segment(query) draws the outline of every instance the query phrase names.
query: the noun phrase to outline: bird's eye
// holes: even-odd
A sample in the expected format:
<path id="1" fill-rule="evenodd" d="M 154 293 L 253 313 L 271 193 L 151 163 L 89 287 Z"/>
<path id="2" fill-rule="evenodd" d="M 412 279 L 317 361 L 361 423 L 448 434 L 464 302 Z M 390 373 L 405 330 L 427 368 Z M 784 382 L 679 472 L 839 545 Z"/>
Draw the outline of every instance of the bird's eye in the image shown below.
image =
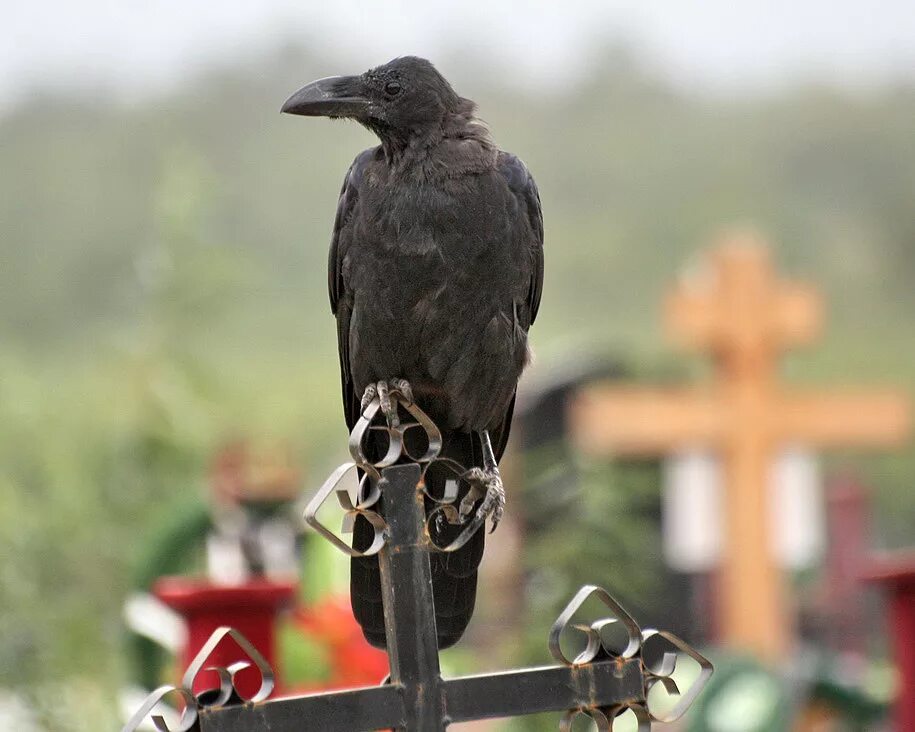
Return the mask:
<path id="1" fill-rule="evenodd" d="M 401 84 L 395 81 L 391 81 L 385 85 L 384 90 L 385 94 L 390 97 L 395 97 L 402 92 L 402 88 Z"/>

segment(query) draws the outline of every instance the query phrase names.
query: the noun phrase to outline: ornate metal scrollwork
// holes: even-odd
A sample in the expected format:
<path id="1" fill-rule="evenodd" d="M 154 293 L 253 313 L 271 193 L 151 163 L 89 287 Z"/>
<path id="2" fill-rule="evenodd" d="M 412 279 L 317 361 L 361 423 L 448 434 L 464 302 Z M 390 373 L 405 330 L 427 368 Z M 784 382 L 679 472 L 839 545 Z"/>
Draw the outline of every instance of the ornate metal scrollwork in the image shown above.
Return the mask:
<path id="1" fill-rule="evenodd" d="M 160 732 L 189 732 L 197 722 L 198 712 L 198 703 L 190 691 L 170 685 L 165 685 L 159 687 L 149 694 L 141 705 L 125 724 L 120 732 L 136 732 L 147 717 L 151 715 L 152 722 Z M 184 704 L 184 708 L 180 715 L 176 727 L 170 727 L 162 715 L 152 714 L 165 700 L 168 696 L 173 694 L 179 696 Z"/>
<path id="2" fill-rule="evenodd" d="M 641 646 L 641 630 L 632 616 L 615 601 L 606 590 L 594 585 L 585 585 L 580 589 L 554 622 L 549 635 L 549 649 L 555 660 L 566 665 L 579 665 L 591 663 L 602 650 L 608 655 L 629 659 L 637 654 Z M 611 611 L 612 617 L 599 619 L 588 625 L 570 624 L 574 615 L 590 597 L 596 597 Z M 561 648 L 560 640 L 562 633 L 567 628 L 572 628 L 586 635 L 587 643 L 585 648 L 570 661 Z M 609 647 L 604 641 L 602 631 L 606 625 L 620 623 L 627 633 L 628 643 L 624 650 L 620 653 Z"/>
<path id="3" fill-rule="evenodd" d="M 376 396 L 362 412 L 350 435 L 348 445 L 352 461 L 339 466 L 328 478 L 308 504 L 304 515 L 306 523 L 348 556 L 358 557 L 376 554 L 384 545 L 385 521 L 381 515 L 372 509 L 382 495 L 384 487 L 383 470 L 405 459 L 420 465 L 423 477 L 432 464 L 443 466 L 453 474 L 453 478 L 447 481 L 443 495 L 434 495 L 423 485 L 424 494 L 433 505 L 427 516 L 427 528 L 442 521 L 452 525 L 462 525 L 461 531 L 448 544 L 440 544 L 435 539 L 436 531 L 426 528 L 430 544 L 436 551 L 451 552 L 461 548 L 485 522 L 485 516 L 474 515 L 465 521 L 460 518 L 457 505 L 460 481 L 469 470 L 455 460 L 441 456 L 443 445 L 442 434 L 434 422 L 415 402 L 406 400 L 401 392 L 393 390 L 388 394 L 413 420 L 393 425 L 378 419 L 381 413 L 380 399 Z M 365 518 L 374 528 L 374 538 L 365 550 L 357 550 L 342 540 L 319 520 L 317 515 L 332 493 L 345 513 L 341 533 L 350 533 L 357 516 Z M 370 457 L 367 442 L 370 435 L 384 432 L 388 438 L 385 453 L 379 460 Z M 426 439 L 426 449 L 422 455 L 413 455 L 405 438 L 411 430 L 422 430 Z M 362 475 L 354 497 L 342 483 L 348 473 L 353 470 L 361 471 Z"/>
<path id="4" fill-rule="evenodd" d="M 568 711 L 561 720 L 559 728 L 560 732 L 572 732 L 575 719 L 579 717 L 588 717 L 593 721 L 599 732 L 612 732 L 616 720 L 628 711 L 632 713 L 637 723 L 637 732 L 650 732 L 652 719 L 647 709 L 642 704 L 630 704 L 628 705 L 618 705 L 604 709 L 600 708 L 577 709 Z"/>
<path id="5" fill-rule="evenodd" d="M 188 690 L 192 689 L 196 678 L 202 671 L 208 670 L 216 672 L 220 678 L 220 686 L 219 693 L 215 699 L 202 705 L 206 707 L 220 707 L 225 705 L 233 694 L 237 694 L 243 701 L 255 703 L 265 700 L 273 691 L 275 684 L 274 672 L 262 654 L 239 632 L 229 627 L 223 626 L 214 631 L 190 664 L 182 679 L 182 688 Z M 227 637 L 232 639 L 248 657 L 250 661 L 238 661 L 226 667 L 205 665 L 214 651 Z M 234 684 L 235 675 L 240 671 L 249 667 L 253 664 L 259 671 L 261 678 L 261 684 L 258 691 L 250 698 L 243 698 Z"/>
<path id="6" fill-rule="evenodd" d="M 347 488 L 341 484 L 345 476 L 359 466 L 351 461 L 338 467 L 328 478 L 308 504 L 304 516 L 306 523 L 336 547 L 350 556 L 368 556 L 377 553 L 385 545 L 384 533 L 386 526 L 383 518 L 370 508 L 380 499 L 382 478 L 372 482 L 367 472 L 360 482 L 355 502 L 352 498 Z M 318 519 L 317 513 L 331 494 L 335 494 L 344 514 L 342 529 L 344 533 L 351 533 L 356 516 L 361 516 L 369 522 L 374 530 L 374 537 L 369 547 L 363 551 L 356 550 L 337 536 Z"/>
<path id="7" fill-rule="evenodd" d="M 643 662 L 645 674 L 645 694 L 647 699 L 651 689 L 660 682 L 668 695 L 680 698 L 670 711 L 659 715 L 652 713 L 652 719 L 661 722 L 672 722 L 682 717 L 701 692 L 713 674 L 712 663 L 684 641 L 672 633 L 651 629 L 643 631 L 642 649 L 663 642 L 674 650 L 664 650 L 659 661 L 655 666 Z M 676 669 L 678 660 L 681 655 L 686 655 L 699 665 L 699 674 L 686 691 L 682 693 L 672 677 Z M 649 699 L 648 706 L 650 711 L 651 704 Z"/>
<path id="8" fill-rule="evenodd" d="M 645 704 L 627 705 L 606 709 L 596 707 L 569 710 L 560 723 L 560 732 L 570 732 L 575 719 L 581 715 L 589 716 L 602 732 L 613 728 L 613 720 L 628 709 L 635 715 L 640 732 L 650 730 L 651 722 L 673 722 L 683 715 L 706 685 L 713 672 L 712 664 L 687 643 L 671 633 L 651 629 L 642 631 L 632 616 L 603 589 L 593 585 L 586 585 L 580 589 L 554 622 L 549 635 L 549 651 L 558 662 L 571 666 L 584 666 L 602 658 L 618 658 L 624 660 L 637 659 L 642 669 Z M 572 622 L 575 615 L 590 597 L 595 597 L 613 613 L 611 617 L 597 619 L 589 624 Z M 687 656 L 699 665 L 699 675 L 683 693 L 673 678 L 679 656 Z M 667 695 L 680 697 L 673 708 L 661 714 L 653 713 L 648 693 L 658 684 L 662 685 Z M 584 635 L 586 640 L 583 648 L 571 661 L 561 647 L 562 633 L 568 629 L 573 629 Z M 603 629 L 620 624 L 626 633 L 626 646 L 621 650 L 610 646 L 604 637 Z M 653 663 L 646 661 L 644 654 L 646 647 L 662 644 L 659 659 Z"/>
<path id="9" fill-rule="evenodd" d="M 215 709 L 224 706 L 235 696 L 246 702 L 254 703 L 266 700 L 275 688 L 275 676 L 273 670 L 259 651 L 240 632 L 228 627 L 219 627 L 210 637 L 197 654 L 185 672 L 180 686 L 162 686 L 153 691 L 125 724 L 120 732 L 136 732 L 150 714 L 153 723 L 160 732 L 188 732 L 194 728 L 201 709 Z M 216 649 L 228 637 L 235 642 L 248 659 L 235 662 L 227 666 L 207 665 L 208 660 Z M 257 692 L 249 698 L 242 697 L 235 683 L 237 673 L 254 665 L 261 675 L 261 684 Z M 213 671 L 219 676 L 219 686 L 214 697 L 202 701 L 206 694 L 194 695 L 193 690 L 194 680 L 202 671 Z M 170 727 L 162 715 L 151 714 L 165 701 L 168 695 L 178 695 L 184 705 L 175 727 Z"/>

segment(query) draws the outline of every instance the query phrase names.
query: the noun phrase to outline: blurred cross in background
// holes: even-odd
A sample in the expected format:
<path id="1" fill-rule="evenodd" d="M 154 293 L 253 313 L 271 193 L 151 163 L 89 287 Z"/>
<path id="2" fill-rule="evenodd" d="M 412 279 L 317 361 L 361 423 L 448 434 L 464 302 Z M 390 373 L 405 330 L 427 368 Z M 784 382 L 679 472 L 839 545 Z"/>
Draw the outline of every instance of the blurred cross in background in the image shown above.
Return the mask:
<path id="1" fill-rule="evenodd" d="M 819 332 L 822 306 L 812 286 L 776 280 L 766 244 L 752 234 L 729 234 L 714 251 L 710 267 L 695 282 L 686 282 L 671 293 L 665 306 L 670 333 L 690 349 L 713 354 L 716 379 L 707 389 L 659 389 L 600 385 L 584 392 L 572 405 L 573 439 L 590 454 L 666 454 L 695 447 L 715 449 L 723 465 L 724 483 L 720 528 L 724 548 L 720 553 L 718 611 L 721 639 L 726 645 L 772 662 L 786 659 L 793 648 L 793 627 L 773 545 L 776 532 L 771 484 L 780 474 L 789 476 L 788 503 L 792 501 L 791 478 L 807 470 L 803 459 L 776 461 L 786 447 L 801 445 L 821 448 L 898 446 L 911 430 L 908 400 L 892 391 L 803 391 L 781 387 L 776 376 L 779 357 L 790 347 L 810 343 Z M 695 522 L 716 512 L 687 504 L 682 516 L 666 517 L 667 522 Z M 781 513 L 776 522 L 791 520 Z"/>

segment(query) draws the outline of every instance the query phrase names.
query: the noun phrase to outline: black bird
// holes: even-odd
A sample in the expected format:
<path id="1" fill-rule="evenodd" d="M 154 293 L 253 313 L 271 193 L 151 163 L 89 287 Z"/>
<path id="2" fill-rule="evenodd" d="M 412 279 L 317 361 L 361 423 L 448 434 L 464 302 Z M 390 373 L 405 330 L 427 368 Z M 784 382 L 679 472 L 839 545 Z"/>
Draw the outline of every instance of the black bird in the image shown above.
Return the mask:
<path id="1" fill-rule="evenodd" d="M 338 203 L 329 258 L 329 289 L 332 312 L 336 315 L 345 419 L 351 430 L 365 405 L 378 395 L 389 424 L 398 422 L 398 408 L 391 391 L 412 399 L 439 425 L 445 439 L 444 455 L 472 469 L 461 478 L 460 520 L 489 515 L 495 528 L 504 507 L 504 492 L 496 464 L 507 443 L 518 379 L 529 358 L 527 331 L 537 315 L 543 281 L 543 226 L 539 194 L 529 171 L 517 157 L 497 149 L 486 126 L 475 115 L 476 104 L 458 95 L 428 60 L 403 56 L 360 75 L 326 78 L 307 85 L 288 98 L 281 111 L 293 114 L 354 119 L 377 135 L 381 144 L 358 155 L 346 175 Z M 480 529 L 466 545 L 452 553 L 431 553 L 433 584 L 439 646 L 448 647 L 461 637 L 472 615 L 485 533 Z M 384 648 L 384 627 L 377 557 L 352 560 L 351 596 L 354 613 L 370 643 Z M 374 533 L 368 523 L 360 519 L 354 528 L 354 547 L 366 548 Z M 433 527 L 438 544 L 448 542 L 462 527 L 436 521 Z M 442 491 L 447 474 L 432 465 L 425 482 L 430 491 Z"/>

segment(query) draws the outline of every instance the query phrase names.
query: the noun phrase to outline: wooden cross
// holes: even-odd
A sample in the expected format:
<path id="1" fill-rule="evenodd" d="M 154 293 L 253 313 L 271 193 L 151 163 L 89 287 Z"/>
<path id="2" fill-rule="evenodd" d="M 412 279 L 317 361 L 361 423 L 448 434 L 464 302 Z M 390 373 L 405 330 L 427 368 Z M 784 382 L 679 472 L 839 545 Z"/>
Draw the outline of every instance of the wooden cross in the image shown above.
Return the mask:
<path id="1" fill-rule="evenodd" d="M 780 385 L 776 369 L 782 351 L 811 342 L 820 331 L 822 303 L 812 286 L 776 279 L 767 247 L 755 235 L 733 233 L 715 249 L 704 280 L 685 284 L 674 290 L 666 302 L 666 318 L 671 335 L 690 350 L 711 353 L 716 368 L 713 383 L 705 388 L 648 389 L 601 385 L 586 389 L 571 405 L 570 423 L 574 442 L 587 453 L 657 455 L 695 446 L 715 448 L 723 462 L 726 488 L 719 613 L 724 643 L 773 661 L 785 657 L 792 633 L 780 573 L 770 550 L 768 473 L 781 446 L 797 444 L 819 447 L 886 447 L 899 444 L 909 435 L 909 404 L 905 396 L 889 391 L 801 391 Z"/>

